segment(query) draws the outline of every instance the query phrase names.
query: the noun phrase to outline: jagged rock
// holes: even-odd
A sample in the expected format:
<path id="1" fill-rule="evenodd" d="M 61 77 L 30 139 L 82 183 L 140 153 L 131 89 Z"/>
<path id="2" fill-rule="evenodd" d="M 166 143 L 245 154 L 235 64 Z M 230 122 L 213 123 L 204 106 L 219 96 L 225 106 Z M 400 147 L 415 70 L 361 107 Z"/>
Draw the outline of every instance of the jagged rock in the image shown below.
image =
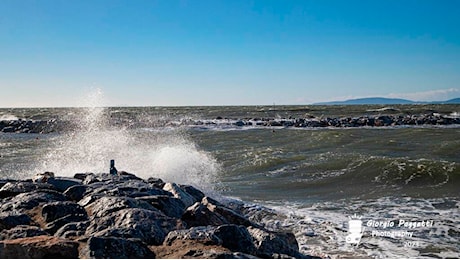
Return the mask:
<path id="1" fill-rule="evenodd" d="M 305 258 L 299 251 L 297 241 L 292 233 L 275 232 L 257 228 L 255 227 L 248 227 L 249 232 L 253 238 L 254 244 L 256 248 L 256 255 L 263 258 L 273 258 L 277 255 L 283 254 L 297 258 Z"/>
<path id="2" fill-rule="evenodd" d="M 67 215 L 63 217 L 57 219 L 51 222 L 46 224 L 45 228 L 45 232 L 46 231 L 51 234 L 55 234 L 57 231 L 59 229 L 65 225 L 69 223 L 75 222 L 79 222 L 88 220 L 88 218 L 86 214 L 85 215 L 79 214 L 81 215 Z"/>
<path id="3" fill-rule="evenodd" d="M 46 182 L 54 186 L 56 190 L 63 192 L 69 188 L 76 185 L 80 185 L 82 182 L 81 180 L 77 179 L 61 177 L 56 177 L 54 178 L 48 178 Z"/>
<path id="4" fill-rule="evenodd" d="M 36 183 L 25 181 L 16 181 L 12 182 L 9 182 L 3 185 L 3 186 L 0 190 L 0 198 L 4 198 L 11 197 L 15 196 L 21 193 L 24 193 L 34 191 L 38 189 L 54 189 L 54 186 L 44 183 Z"/>
<path id="5" fill-rule="evenodd" d="M 47 233 L 39 227 L 35 226 L 25 225 L 19 225 L 10 229 L 6 229 L 1 231 L 0 234 L 0 240 L 8 240 L 20 238 L 31 237 L 35 236 L 48 235 L 48 233 Z"/>
<path id="6" fill-rule="evenodd" d="M 0 258 L 27 258 L 25 259 L 34 258 L 78 258 L 78 248 L 79 244 L 76 242 L 51 236 L 34 236 L 36 237 L 19 238 L 17 239 L 0 241 Z"/>
<path id="7" fill-rule="evenodd" d="M 241 252 L 253 255 L 256 253 L 256 249 L 254 243 L 253 245 L 252 237 L 248 231 L 246 227 L 242 226 L 234 225 L 223 225 L 216 228 L 214 232 L 215 236 L 219 237 L 222 241 L 221 245 L 233 251 Z"/>
<path id="8" fill-rule="evenodd" d="M 201 203 L 197 202 L 188 208 L 184 213 L 181 219 L 186 222 L 188 226 L 192 227 L 201 226 L 205 226 L 209 225 L 216 226 L 227 224 L 230 224 L 226 219 L 219 214 L 210 210 L 209 210 L 207 206 Z"/>
<path id="9" fill-rule="evenodd" d="M 108 215 L 119 210 L 127 208 L 140 208 L 150 210 L 157 210 L 153 206 L 146 202 L 141 200 L 137 200 L 133 198 L 125 197 L 105 196 L 107 197 L 102 197 L 98 199 L 92 203 L 86 206 L 85 209 L 89 212 L 92 217 L 103 217 Z"/>
<path id="10" fill-rule="evenodd" d="M 254 225 L 247 218 L 236 212 L 226 207 L 222 204 L 213 199 L 208 197 L 204 197 L 202 200 L 202 204 L 206 206 L 211 212 L 214 212 L 220 214 L 223 218 L 227 220 L 228 223 L 239 225 L 247 226 Z"/>
<path id="11" fill-rule="evenodd" d="M 123 171 L 119 171 L 118 174 L 119 176 L 123 176 L 125 178 L 123 179 L 138 180 L 143 181 L 143 179 L 136 176 L 136 175 Z"/>
<path id="12" fill-rule="evenodd" d="M 211 226 L 201 226 L 197 227 L 193 227 L 189 229 L 180 230 L 176 230 L 169 232 L 164 242 L 165 245 L 172 245 L 175 241 L 180 240 L 189 240 L 198 241 L 205 245 L 220 245 L 224 242 L 219 237 L 215 235 L 215 227 Z"/>
<path id="13" fill-rule="evenodd" d="M 67 216 L 67 215 L 82 216 L 87 219 L 87 214 L 84 208 L 76 203 L 67 201 L 62 201 L 64 202 L 54 202 L 45 204 L 42 209 L 41 213 L 44 219 L 47 223 L 52 222 L 60 218 Z"/>
<path id="14" fill-rule="evenodd" d="M 181 189 L 182 189 L 193 197 L 197 201 L 201 201 L 205 196 L 205 194 L 201 191 L 190 185 L 179 185 Z"/>
<path id="15" fill-rule="evenodd" d="M 93 175 L 95 174 L 91 173 L 76 173 L 74 176 L 75 179 L 80 179 L 78 180 L 84 181 L 86 177 L 87 176 L 92 174 Z"/>
<path id="16" fill-rule="evenodd" d="M 154 187 L 158 188 L 163 189 L 163 188 L 165 184 L 165 183 L 162 179 L 158 178 L 157 178 L 152 177 L 148 178 L 147 182 L 153 186 Z"/>
<path id="17" fill-rule="evenodd" d="M 204 245 L 216 245 L 224 247 L 234 252 L 241 252 L 250 255 L 256 253 L 256 249 L 253 243 L 252 238 L 246 227 L 234 225 L 223 225 L 218 227 L 212 226 L 206 226 L 194 227 L 184 230 L 175 230 L 170 232 L 167 236 L 163 245 L 166 246 L 170 246 L 180 241 L 185 241 L 189 240 L 198 242 Z"/>
<path id="18" fill-rule="evenodd" d="M 89 188 L 85 185 L 75 185 L 70 187 L 64 191 L 64 195 L 65 195 L 71 200 L 77 202 L 81 200 L 82 199 Z"/>
<path id="19" fill-rule="evenodd" d="M 49 178 L 54 178 L 55 176 L 56 175 L 52 172 L 47 172 L 49 171 L 43 173 L 39 173 L 37 174 L 32 178 L 33 182 L 38 183 L 46 183 Z"/>
<path id="20" fill-rule="evenodd" d="M 78 222 L 74 222 L 68 223 L 64 225 L 56 231 L 54 235 L 60 237 L 64 238 L 79 237 L 84 236 L 85 232 L 88 227 L 90 222 L 88 221 L 82 221 Z"/>
<path id="21" fill-rule="evenodd" d="M 149 249 L 145 244 L 138 240 L 132 239 L 119 238 L 111 237 L 91 237 L 88 241 L 85 247 L 82 248 L 80 256 L 82 258 L 125 258 L 156 258 L 155 254 L 151 251 Z"/>
<path id="22" fill-rule="evenodd" d="M 89 175 L 88 173 L 82 183 L 85 185 L 88 185 L 96 182 L 100 182 L 100 181 L 96 176 L 95 174 L 91 173 Z"/>
<path id="23" fill-rule="evenodd" d="M 81 257 L 154 257 L 147 245 L 161 257 L 251 258 L 255 255 L 261 257 L 305 257 L 298 250 L 297 242 L 293 234 L 270 231 L 249 220 L 245 215 L 248 211 L 244 203 L 223 204 L 206 196 L 199 190 L 192 186 L 166 183 L 159 179 L 152 179 L 145 181 L 131 174 L 121 172 L 121 175 L 99 174 L 82 174 L 73 179 L 54 185 L 21 181 L 0 182 L 5 197 L 0 206 L 0 238 L 4 239 L 0 246 L 0 257 L 76 257 L 77 243 L 65 239 L 72 239 L 82 244 Z M 18 236 L 25 245 L 14 253 L 13 248 L 19 247 Z M 59 177 L 53 179 L 61 181 Z M 54 234 L 54 238 L 47 235 Z"/>
<path id="24" fill-rule="evenodd" d="M 170 245 L 165 245 L 150 247 L 152 251 L 154 251 L 158 259 L 170 258 L 175 259 L 190 259 L 194 258 L 203 259 L 252 259 L 257 257 L 239 252 L 234 252 L 224 247 L 217 245 L 210 245 L 204 244 L 199 241 L 189 240 L 176 240 Z"/>
<path id="25" fill-rule="evenodd" d="M 52 190 L 37 190 L 35 191 L 18 194 L 9 201 L 0 207 L 0 211 L 24 211 L 32 209 L 37 206 L 41 204 L 56 201 L 66 201 L 67 199 L 62 193 Z"/>
<path id="26" fill-rule="evenodd" d="M 148 196 L 138 197 L 135 199 L 145 201 L 149 203 L 153 206 L 161 211 L 166 215 L 170 217 L 177 218 L 181 218 L 181 217 L 185 211 L 185 205 L 180 199 L 164 195 L 157 195 L 155 196 Z"/>
<path id="27" fill-rule="evenodd" d="M 172 193 L 174 197 L 179 199 L 183 202 L 186 207 L 188 207 L 192 205 L 196 202 L 197 202 L 194 197 L 186 192 L 177 185 L 178 184 L 172 183 L 166 183 L 163 188 L 165 190 Z"/>
<path id="28" fill-rule="evenodd" d="M 20 225 L 29 225 L 32 221 L 32 219 L 26 214 L 21 213 L 16 211 L 7 211 L 5 212 L 1 212 L 0 215 L 0 230 L 9 229 L 13 228 Z"/>
<path id="29" fill-rule="evenodd" d="M 85 207 L 89 205 L 99 199 L 103 197 L 104 197 L 104 195 L 98 194 L 94 194 L 90 195 L 85 195 L 85 197 L 79 201 L 78 202 L 79 205 L 83 207 Z"/>
<path id="30" fill-rule="evenodd" d="M 101 218 L 97 217 L 92 220 L 86 232 L 87 236 L 109 236 L 118 237 L 137 238 L 150 245 L 155 244 L 157 245 L 162 244 L 166 234 L 172 230 L 185 227 L 184 226 L 181 221 L 173 218 L 168 217 L 154 207 L 153 210 L 148 210 L 140 208 L 128 208 L 120 210 Z"/>

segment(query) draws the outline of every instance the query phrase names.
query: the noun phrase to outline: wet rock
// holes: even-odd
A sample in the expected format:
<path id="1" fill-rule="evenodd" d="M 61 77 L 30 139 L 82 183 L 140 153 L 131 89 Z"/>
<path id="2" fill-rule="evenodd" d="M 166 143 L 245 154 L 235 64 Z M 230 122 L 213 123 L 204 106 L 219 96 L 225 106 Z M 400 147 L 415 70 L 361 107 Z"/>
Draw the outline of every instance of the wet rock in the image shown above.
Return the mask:
<path id="1" fill-rule="evenodd" d="M 158 178 L 157 178 L 152 177 L 148 178 L 147 182 L 153 186 L 154 187 L 158 188 L 163 189 L 163 188 L 165 184 L 165 183 L 162 179 Z"/>
<path id="2" fill-rule="evenodd" d="M 208 197 L 204 197 L 202 200 L 202 204 L 206 206 L 211 212 L 214 212 L 218 214 L 224 218 L 229 223 L 238 225 L 249 226 L 253 224 L 247 219 L 247 218 L 236 212 L 226 207 L 222 204 L 213 199 Z"/>
<path id="3" fill-rule="evenodd" d="M 193 227 L 189 229 L 176 230 L 169 232 L 164 242 L 165 245 L 172 245 L 175 241 L 180 240 L 189 240 L 198 241 L 205 245 L 220 245 L 223 243 L 222 239 L 215 235 L 215 227 L 211 226 L 199 226 L 197 227 Z"/>
<path id="4" fill-rule="evenodd" d="M 180 228 L 184 226 L 180 220 L 168 217 L 158 210 L 149 210 L 138 208 L 129 208 L 125 209 L 122 209 L 104 217 L 92 219 L 86 233 L 89 236 L 109 236 L 118 237 L 137 238 L 150 245 L 157 245 L 162 244 L 164 239 L 168 233 L 172 230 Z"/>
<path id="5" fill-rule="evenodd" d="M 188 208 L 184 213 L 181 219 L 186 222 L 188 226 L 194 227 L 199 226 L 205 226 L 209 225 L 216 226 L 227 224 L 230 224 L 224 217 L 217 213 L 209 210 L 207 206 L 198 202 Z"/>
<path id="6" fill-rule="evenodd" d="M 0 230 L 9 229 L 13 228 L 20 225 L 27 225 L 31 224 L 32 220 L 27 214 L 25 214 L 15 211 L 5 211 L 0 213 Z"/>
<path id="7" fill-rule="evenodd" d="M 182 219 L 190 226 L 204 226 L 208 225 L 217 226 L 228 224 L 233 224 L 237 225 L 250 226 L 250 225 L 257 226 L 248 219 L 239 213 L 227 207 L 213 199 L 208 197 L 204 197 L 201 202 L 195 204 L 187 209 L 183 214 Z"/>
<path id="8" fill-rule="evenodd" d="M 36 236 L 32 237 L 22 238 L 17 239 L 0 241 L 0 258 L 42 258 L 78 258 L 79 254 L 78 249 L 79 244 L 76 242 L 51 236 Z"/>
<path id="9" fill-rule="evenodd" d="M 47 235 L 49 234 L 40 228 L 41 227 L 26 225 L 18 225 L 10 229 L 6 229 L 1 231 L 0 234 L 0 240 L 8 240 L 20 238 L 39 236 L 43 235 Z"/>
<path id="10" fill-rule="evenodd" d="M 207 226 L 193 227 L 189 229 L 171 231 L 167 236 L 163 245 L 171 246 L 178 241 L 183 241 L 187 240 L 196 241 L 204 245 L 218 245 L 227 248 L 234 252 L 240 252 L 248 254 L 252 254 L 256 253 L 256 249 L 253 243 L 252 237 L 246 228 L 247 227 L 234 225 L 223 225 L 218 227 L 212 226 Z"/>
<path id="11" fill-rule="evenodd" d="M 77 179 L 61 177 L 56 177 L 54 178 L 48 178 L 46 182 L 54 186 L 56 190 L 63 192 L 69 188 L 76 185 L 80 185 L 82 182 L 81 180 Z"/>
<path id="12" fill-rule="evenodd" d="M 278 256 L 283 254 L 297 258 L 302 258 L 306 257 L 299 253 L 298 245 L 294 235 L 290 233 L 275 232 L 253 227 L 248 227 L 248 230 L 252 237 L 256 248 L 256 256 L 264 258 L 275 258 L 278 254 Z"/>
<path id="13" fill-rule="evenodd" d="M 201 201 L 205 196 L 205 194 L 201 191 L 194 187 L 190 185 L 179 185 L 181 189 L 182 189 L 187 193 L 191 195 L 195 200 L 196 201 Z"/>
<path id="14" fill-rule="evenodd" d="M 12 182 L 9 182 L 5 184 L 4 184 L 0 190 L 0 198 L 4 198 L 11 197 L 15 196 L 21 193 L 24 193 L 34 191 L 38 189 L 54 189 L 54 186 L 44 183 L 36 183 L 25 181 L 16 181 Z"/>
<path id="15" fill-rule="evenodd" d="M 233 251 L 246 253 L 253 255 L 256 253 L 256 248 L 252 241 L 252 237 L 248 231 L 246 227 L 242 226 L 234 225 L 223 225 L 215 228 L 214 235 L 223 240 L 221 245 Z"/>
<path id="16" fill-rule="evenodd" d="M 89 221 L 82 221 L 78 222 L 74 222 L 68 223 L 64 225 L 56 231 L 54 235 L 59 237 L 66 238 L 70 238 L 81 237 L 85 234 L 88 227 L 90 223 Z"/>
<path id="17" fill-rule="evenodd" d="M 51 234 L 55 234 L 57 231 L 59 229 L 65 225 L 69 223 L 85 221 L 89 218 L 85 215 L 67 215 L 65 216 L 57 219 L 51 222 L 46 224 L 45 228 L 45 232 L 46 231 Z"/>
<path id="18" fill-rule="evenodd" d="M 0 211 L 19 211 L 24 212 L 34 208 L 41 204 L 47 203 L 55 201 L 66 201 L 67 199 L 62 193 L 52 190 L 37 190 L 32 192 L 22 193 L 17 195 L 7 202 L 0 207 Z"/>
<path id="19" fill-rule="evenodd" d="M 189 194 L 178 186 L 177 184 L 173 183 L 166 183 L 163 188 L 165 190 L 172 193 L 174 197 L 179 199 L 183 202 L 186 207 L 188 207 L 192 205 L 197 201 L 193 196 Z"/>
<path id="20" fill-rule="evenodd" d="M 84 181 L 87 176 L 92 174 L 95 175 L 92 173 L 76 173 L 74 176 L 75 179 L 80 179 L 78 180 Z"/>
<path id="21" fill-rule="evenodd" d="M 185 205 L 180 199 L 169 196 L 163 195 L 155 195 L 153 196 L 149 196 L 137 197 L 136 199 L 145 201 L 152 205 L 152 206 L 161 211 L 166 215 L 170 217 L 177 218 L 181 218 L 181 217 L 185 211 Z"/>
<path id="22" fill-rule="evenodd" d="M 68 197 L 71 200 L 77 202 L 81 200 L 89 189 L 88 186 L 84 185 L 75 185 L 70 187 L 64 191 L 64 195 Z"/>
<path id="23" fill-rule="evenodd" d="M 146 202 L 141 200 L 137 200 L 133 198 L 125 197 L 106 196 L 100 198 L 96 200 L 92 203 L 86 206 L 85 208 L 88 212 L 93 218 L 98 217 L 98 218 L 103 217 L 109 215 L 114 212 L 127 208 L 140 208 L 150 210 L 157 210 L 153 206 Z"/>
<path id="24" fill-rule="evenodd" d="M 254 256 L 265 257 L 304 257 L 298 251 L 297 242 L 292 234 L 269 231 L 245 217 L 245 203 L 231 203 L 223 204 L 211 198 L 192 186 L 164 182 L 159 179 L 152 179 L 145 181 L 132 174 L 124 173 L 117 175 L 89 173 L 78 176 L 70 182 L 62 182 L 58 184 L 9 181 L 4 183 L 2 188 L 6 197 L 0 206 L 0 236 L 3 240 L 0 246 L 0 255 L 7 257 L 76 257 L 74 249 L 81 245 L 80 257 L 154 257 L 149 248 L 163 257 L 201 257 L 250 258 Z M 21 249 L 14 255 L 12 249 L 19 244 L 13 241 L 20 239 L 30 239 L 22 241 L 27 249 Z M 62 180 L 49 177 L 48 180 Z M 58 251 L 67 250 L 70 254 Z"/>
<path id="25" fill-rule="evenodd" d="M 54 202 L 46 204 L 43 207 L 41 213 L 45 221 L 49 223 L 54 221 L 60 218 L 64 217 L 68 215 L 81 216 L 85 218 L 87 218 L 87 214 L 84 208 L 76 203 L 67 201 L 62 201 L 64 202 Z"/>
<path id="26" fill-rule="evenodd" d="M 91 237 L 88 241 L 85 247 L 82 248 L 80 256 L 82 258 L 125 258 L 156 258 L 155 254 L 151 251 L 149 249 L 145 244 L 138 240 L 132 239 L 119 238 L 111 237 Z"/>
<path id="27" fill-rule="evenodd" d="M 150 247 L 155 253 L 158 258 L 187 259 L 195 258 L 204 259 L 252 259 L 257 257 L 239 252 L 234 252 L 224 247 L 217 245 L 210 245 L 204 244 L 199 241 L 189 240 L 176 240 L 170 245 L 164 245 L 160 246 Z"/>

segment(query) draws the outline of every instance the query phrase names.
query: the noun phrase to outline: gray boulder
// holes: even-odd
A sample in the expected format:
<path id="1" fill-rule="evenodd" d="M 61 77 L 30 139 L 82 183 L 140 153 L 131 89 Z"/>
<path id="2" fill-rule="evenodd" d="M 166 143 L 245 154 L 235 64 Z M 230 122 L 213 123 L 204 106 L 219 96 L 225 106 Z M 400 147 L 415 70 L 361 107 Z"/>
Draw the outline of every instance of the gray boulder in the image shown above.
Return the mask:
<path id="1" fill-rule="evenodd" d="M 53 178 L 48 178 L 46 182 L 54 186 L 56 190 L 63 192 L 69 188 L 76 185 L 80 185 L 82 182 L 81 180 L 72 178 L 60 177 L 55 177 Z"/>
<path id="2" fill-rule="evenodd" d="M 65 201 L 68 199 L 62 193 L 52 190 L 36 190 L 26 193 L 22 193 L 17 195 L 7 202 L 0 206 L 0 211 L 19 211 L 24 212 L 28 210 L 32 209 L 41 204 L 47 203 L 55 201 Z"/>
<path id="3" fill-rule="evenodd" d="M 65 195 L 71 200 L 77 202 L 84 198 L 84 196 L 88 190 L 89 189 L 88 186 L 84 185 L 75 185 L 68 188 L 64 191 L 64 195 Z"/>
<path id="4" fill-rule="evenodd" d="M 1 212 L 0 215 L 0 230 L 10 229 L 20 225 L 29 225 L 32 223 L 32 219 L 26 214 L 21 213 L 16 211 L 11 211 L 7 212 Z"/>
<path id="5" fill-rule="evenodd" d="M 83 219 L 87 218 L 87 214 L 84 208 L 76 203 L 67 201 L 61 201 L 57 202 L 53 202 L 43 205 L 41 213 L 43 218 L 47 223 L 52 222 L 60 218 L 64 217 L 68 215 L 78 216 L 82 216 Z"/>
<path id="6" fill-rule="evenodd" d="M 185 227 L 184 226 L 181 221 L 173 218 L 168 217 L 160 211 L 156 209 L 150 210 L 139 208 L 125 208 L 117 211 L 100 218 L 99 217 L 92 219 L 86 233 L 87 236 L 107 236 L 131 238 L 137 238 L 150 245 L 157 245 L 162 244 L 167 234 L 172 230 Z"/>
<path id="7" fill-rule="evenodd" d="M 183 202 L 186 207 L 188 207 L 192 205 L 197 201 L 193 196 L 189 194 L 176 184 L 174 183 L 166 183 L 163 188 L 165 190 L 172 193 L 174 197 L 179 199 Z"/>
<path id="8" fill-rule="evenodd" d="M 51 236 L 35 236 L 33 237 L 21 238 L 10 240 L 6 240 L 0 241 L 0 258 L 19 258 L 26 259 L 37 258 L 41 259 L 48 258 L 78 258 L 79 254 L 78 249 L 79 244 L 76 242 Z"/>
<path id="9" fill-rule="evenodd" d="M 264 258 L 279 258 L 276 256 L 283 255 L 287 255 L 296 258 L 304 258 L 306 257 L 299 252 L 298 244 L 295 236 L 291 233 L 275 232 L 267 230 L 254 227 L 248 227 L 248 230 L 253 239 L 256 250 L 256 256 Z"/>
<path id="10" fill-rule="evenodd" d="M 1 231 L 0 234 L 0 240 L 8 240 L 20 238 L 31 237 L 36 236 L 47 235 L 49 234 L 40 228 L 41 227 L 26 225 L 19 225 L 10 229 L 6 229 Z"/>
<path id="11" fill-rule="evenodd" d="M 140 241 L 135 239 L 131 239 L 110 237 L 91 237 L 86 244 L 82 249 L 80 254 L 80 258 L 115 258 L 120 259 L 133 258 L 137 259 L 146 258 L 155 258 L 155 254 L 151 251 L 149 249 L 146 244 Z"/>
<path id="12" fill-rule="evenodd" d="M 90 222 L 88 221 L 81 221 L 79 222 L 74 222 L 68 223 L 64 225 L 56 231 L 54 235 L 59 237 L 66 238 L 79 237 L 84 236 L 88 227 Z"/>
<path id="13" fill-rule="evenodd" d="M 15 196 L 21 193 L 24 193 L 34 191 L 38 189 L 54 189 L 54 186 L 49 184 L 43 183 L 36 183 L 25 181 L 12 181 L 14 182 L 9 182 L 3 185 L 0 189 L 0 198 L 4 198 L 11 197 Z"/>
<path id="14" fill-rule="evenodd" d="M 138 197 L 135 199 L 145 201 L 147 202 L 157 209 L 161 211 L 166 215 L 170 217 L 177 218 L 181 218 L 181 217 L 185 211 L 185 205 L 180 199 L 169 196 L 163 195 L 156 195 L 152 196 L 148 196 Z"/>
<path id="15" fill-rule="evenodd" d="M 91 217 L 96 218 L 104 217 L 122 209 L 131 208 L 138 208 L 150 210 L 157 210 L 153 206 L 146 202 L 141 200 L 137 200 L 133 198 L 125 197 L 106 196 L 95 200 L 94 202 L 86 206 L 85 209 L 90 213 Z"/>

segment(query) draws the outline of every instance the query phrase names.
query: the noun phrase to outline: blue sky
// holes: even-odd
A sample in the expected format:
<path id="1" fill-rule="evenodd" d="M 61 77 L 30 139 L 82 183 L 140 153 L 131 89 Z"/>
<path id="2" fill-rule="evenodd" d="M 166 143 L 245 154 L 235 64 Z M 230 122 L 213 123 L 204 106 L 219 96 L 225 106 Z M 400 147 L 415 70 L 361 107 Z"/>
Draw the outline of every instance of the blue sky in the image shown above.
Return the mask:
<path id="1" fill-rule="evenodd" d="M 1 107 L 32 106 L 80 106 L 79 98 L 92 89 L 99 88 L 104 92 L 108 105 L 157 106 L 198 105 L 237 105 L 306 104 L 315 102 L 374 96 L 406 98 L 423 101 L 448 99 L 460 97 L 460 1 L 387 0 L 350 1 L 308 0 L 298 1 L 252 1 L 248 0 L 206 1 L 153 1 L 133 1 L 1 0 L 0 5 L 0 79 Z"/>

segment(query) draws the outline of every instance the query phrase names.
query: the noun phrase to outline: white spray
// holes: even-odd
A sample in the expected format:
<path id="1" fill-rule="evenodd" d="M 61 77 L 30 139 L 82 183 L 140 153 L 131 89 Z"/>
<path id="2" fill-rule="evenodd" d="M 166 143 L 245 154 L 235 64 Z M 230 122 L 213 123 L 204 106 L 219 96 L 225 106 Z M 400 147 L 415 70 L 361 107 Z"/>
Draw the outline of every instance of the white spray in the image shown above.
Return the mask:
<path id="1" fill-rule="evenodd" d="M 166 181 L 193 185 L 208 190 L 212 190 L 213 185 L 220 168 L 219 164 L 210 154 L 200 150 L 180 129 L 161 129 L 153 131 L 146 129 L 128 129 L 124 126 L 116 127 L 110 124 L 110 110 L 101 106 L 105 101 L 101 90 L 91 91 L 87 97 L 84 104 L 88 107 L 82 108 L 82 112 L 75 120 L 78 126 L 67 133 L 58 136 L 54 139 L 50 150 L 44 153 L 35 172 L 52 171 L 59 176 L 71 176 L 79 172 L 108 172 L 110 160 L 115 159 L 117 169 L 133 173 L 143 178 L 158 177 Z"/>

